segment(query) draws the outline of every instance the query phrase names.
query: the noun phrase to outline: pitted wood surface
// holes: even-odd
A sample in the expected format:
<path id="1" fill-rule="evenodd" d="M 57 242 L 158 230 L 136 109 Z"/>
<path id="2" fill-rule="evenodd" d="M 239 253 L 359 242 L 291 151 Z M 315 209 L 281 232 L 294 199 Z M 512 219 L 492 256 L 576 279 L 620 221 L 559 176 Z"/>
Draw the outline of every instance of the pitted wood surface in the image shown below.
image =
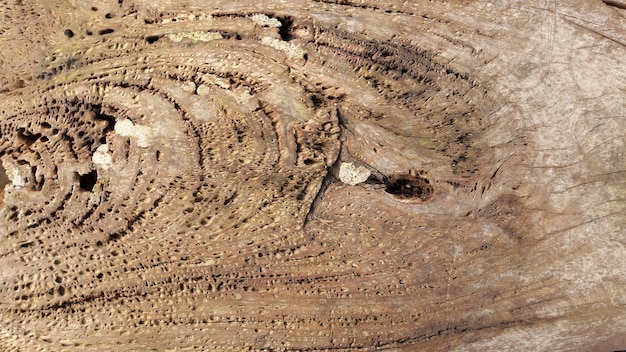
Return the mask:
<path id="1" fill-rule="evenodd" d="M 400 350 L 457 351 L 474 350 L 611 350 L 626 348 L 625 218 L 624 75 L 624 8 L 619 1 L 518 1 L 512 2 L 418 1 L 68 1 L 3 1 L 0 31 L 0 187 L 0 350 Z"/>

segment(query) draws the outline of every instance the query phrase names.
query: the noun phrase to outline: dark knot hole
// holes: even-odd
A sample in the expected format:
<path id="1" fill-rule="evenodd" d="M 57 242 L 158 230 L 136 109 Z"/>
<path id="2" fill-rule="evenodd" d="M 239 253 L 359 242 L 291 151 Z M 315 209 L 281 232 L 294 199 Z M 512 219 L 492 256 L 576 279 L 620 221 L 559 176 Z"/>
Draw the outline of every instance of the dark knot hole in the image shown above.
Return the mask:
<path id="1" fill-rule="evenodd" d="M 386 192 L 402 200 L 419 200 L 424 202 L 432 199 L 434 195 L 434 189 L 429 180 L 424 177 L 416 175 L 407 174 L 405 175 L 395 175 L 389 178 L 386 184 Z"/>

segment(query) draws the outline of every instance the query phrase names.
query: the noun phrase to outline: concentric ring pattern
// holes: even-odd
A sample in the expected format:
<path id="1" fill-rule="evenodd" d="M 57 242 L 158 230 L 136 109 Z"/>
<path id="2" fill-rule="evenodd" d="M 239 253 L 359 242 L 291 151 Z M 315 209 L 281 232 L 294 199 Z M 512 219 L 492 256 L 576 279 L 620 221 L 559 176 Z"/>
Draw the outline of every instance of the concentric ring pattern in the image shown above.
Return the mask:
<path id="1" fill-rule="evenodd" d="M 409 304 L 427 290 L 444 290 L 444 283 L 419 276 L 411 259 L 421 245 L 416 231 L 400 236 L 399 223 L 388 210 L 406 204 L 385 193 L 385 185 L 419 204 L 450 188 L 477 187 L 466 178 L 479 173 L 479 158 L 486 156 L 472 140 L 484 127 L 479 104 L 485 93 L 474 78 L 453 68 L 413 43 L 391 37 L 386 40 L 326 25 L 321 19 L 278 11 L 232 12 L 191 7 L 176 11 L 119 1 L 111 4 L 75 5 L 76 20 L 59 17 L 42 60 L 1 93 L 0 158 L 8 179 L 1 210 L 2 254 L 0 348 L 49 349 L 118 348 L 142 350 L 179 347 L 219 349 L 298 349 L 401 346 L 425 338 L 413 329 L 431 320 Z M 365 142 L 370 150 L 384 148 L 380 142 L 357 139 L 373 127 L 407 140 L 422 141 L 420 148 L 451 175 L 436 181 L 418 164 L 413 171 L 390 159 L 390 164 L 368 165 L 375 218 L 383 227 L 375 229 L 359 218 L 324 220 L 325 209 L 357 215 L 351 203 L 323 203 L 323 192 L 340 184 L 330 171 L 340 157 L 373 159 L 349 150 Z M 408 220 L 417 227 L 429 225 L 428 216 Z M 410 180 L 416 180 L 428 193 L 412 190 Z M 412 18 L 417 14 L 397 10 L 395 17 Z M 361 232 L 363 239 L 355 241 L 349 231 Z M 421 175 L 402 177 L 393 172 Z M 321 9 L 328 4 L 313 2 Z"/>

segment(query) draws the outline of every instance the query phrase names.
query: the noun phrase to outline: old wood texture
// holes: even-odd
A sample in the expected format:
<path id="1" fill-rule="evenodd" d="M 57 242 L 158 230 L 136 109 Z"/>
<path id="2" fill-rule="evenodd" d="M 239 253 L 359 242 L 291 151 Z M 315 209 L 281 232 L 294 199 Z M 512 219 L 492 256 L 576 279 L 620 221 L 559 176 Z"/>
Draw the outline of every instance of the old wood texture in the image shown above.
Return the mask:
<path id="1" fill-rule="evenodd" d="M 626 348 L 625 150 L 626 12 L 623 1 L 578 0 L 476 1 L 318 0 L 314 1 L 104 0 L 4 0 L 0 9 L 0 183 L 4 188 L 0 217 L 0 351 L 290 350 L 495 351 L 606 351 Z"/>

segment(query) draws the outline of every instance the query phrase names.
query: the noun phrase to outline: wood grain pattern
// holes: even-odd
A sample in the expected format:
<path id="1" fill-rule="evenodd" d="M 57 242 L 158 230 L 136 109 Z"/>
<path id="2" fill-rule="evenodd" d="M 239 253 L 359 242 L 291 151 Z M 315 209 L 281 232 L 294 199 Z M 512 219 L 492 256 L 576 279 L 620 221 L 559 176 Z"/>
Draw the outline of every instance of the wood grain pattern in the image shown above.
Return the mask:
<path id="1" fill-rule="evenodd" d="M 52 1 L 2 1 L 0 32 L 0 187 L 0 351 L 65 350 L 228 350 L 577 351 L 626 349 L 626 300 L 624 95 L 625 13 L 618 1 L 278 1 L 86 1 L 56 0 Z"/>

